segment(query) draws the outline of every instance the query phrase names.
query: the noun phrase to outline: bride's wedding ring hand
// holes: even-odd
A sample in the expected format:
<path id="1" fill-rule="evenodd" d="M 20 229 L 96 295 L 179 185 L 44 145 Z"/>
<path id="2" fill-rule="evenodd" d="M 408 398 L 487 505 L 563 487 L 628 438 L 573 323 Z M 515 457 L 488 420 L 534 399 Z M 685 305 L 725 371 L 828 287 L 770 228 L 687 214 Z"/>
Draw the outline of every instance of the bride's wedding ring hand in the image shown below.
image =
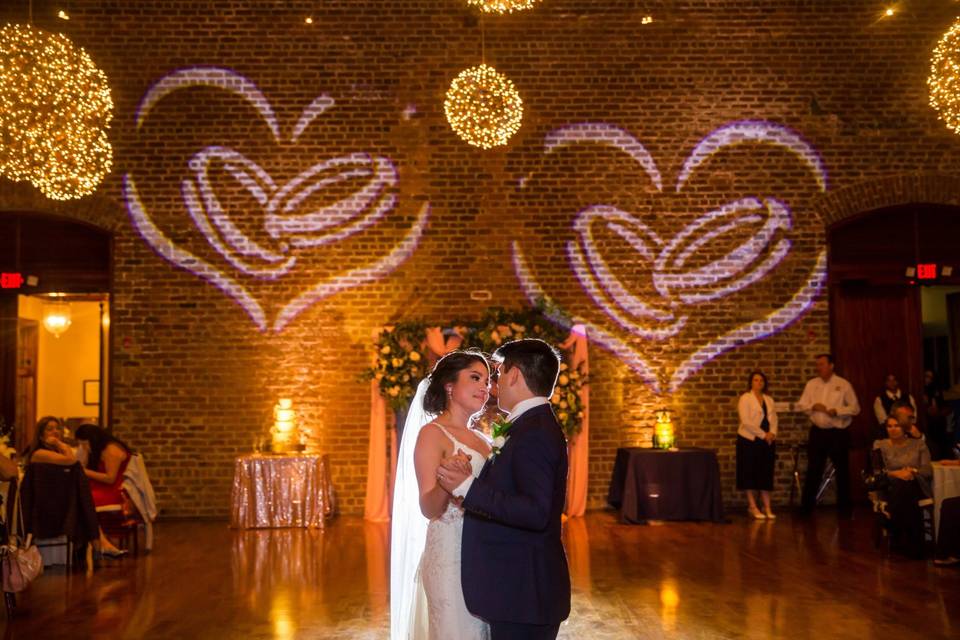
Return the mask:
<path id="1" fill-rule="evenodd" d="M 462 465 L 462 461 L 456 461 L 452 459 L 448 459 L 441 464 L 437 472 L 438 484 L 448 493 L 452 493 L 471 473 L 468 463 L 466 470 Z"/>

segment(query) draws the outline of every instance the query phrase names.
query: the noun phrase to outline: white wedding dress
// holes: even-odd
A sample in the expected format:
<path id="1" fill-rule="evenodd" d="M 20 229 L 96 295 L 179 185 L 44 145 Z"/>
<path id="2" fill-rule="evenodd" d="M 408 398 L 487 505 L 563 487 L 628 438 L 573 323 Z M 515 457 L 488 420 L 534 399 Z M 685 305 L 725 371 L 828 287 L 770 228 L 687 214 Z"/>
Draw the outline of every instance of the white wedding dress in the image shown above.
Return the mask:
<path id="1" fill-rule="evenodd" d="M 425 546 L 418 573 L 427 602 L 429 624 L 428 640 L 487 640 L 490 636 L 488 624 L 481 619 L 474 616 L 466 609 L 461 582 L 461 547 L 464 513 L 463 508 L 451 502 L 442 516 L 429 522 Z M 478 476 L 486 460 L 480 453 L 457 439 L 438 423 L 434 423 L 453 443 L 455 451 L 459 449 L 470 455 L 473 475 Z"/>
<path id="2" fill-rule="evenodd" d="M 391 523 L 391 640 L 488 640 L 490 636 L 488 624 L 469 613 L 465 605 L 461 583 L 461 546 L 463 523 L 463 509 L 451 504 L 440 518 L 429 521 L 420 513 L 419 490 L 414 467 L 414 450 L 419 431 L 436 417 L 425 412 L 422 404 L 428 381 L 422 380 L 408 412 L 399 453 Z M 479 474 L 485 461 L 482 455 L 444 431 L 457 448 L 471 455 L 471 464 L 474 477 Z"/>

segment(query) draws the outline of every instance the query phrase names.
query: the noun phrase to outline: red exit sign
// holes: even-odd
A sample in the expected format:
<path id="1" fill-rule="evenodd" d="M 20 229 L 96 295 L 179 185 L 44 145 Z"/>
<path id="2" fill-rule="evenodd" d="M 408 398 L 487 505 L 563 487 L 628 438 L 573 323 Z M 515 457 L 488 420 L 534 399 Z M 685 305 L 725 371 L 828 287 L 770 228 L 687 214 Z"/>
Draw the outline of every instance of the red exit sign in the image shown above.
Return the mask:
<path id="1" fill-rule="evenodd" d="M 937 278 L 937 267 L 936 263 L 918 263 L 917 268 L 917 278 L 921 280 L 931 280 Z"/>
<path id="2" fill-rule="evenodd" d="M 0 274 L 0 288 L 5 289 L 18 289 L 23 286 L 24 280 L 22 274 L 15 272 L 11 273 L 4 272 Z"/>

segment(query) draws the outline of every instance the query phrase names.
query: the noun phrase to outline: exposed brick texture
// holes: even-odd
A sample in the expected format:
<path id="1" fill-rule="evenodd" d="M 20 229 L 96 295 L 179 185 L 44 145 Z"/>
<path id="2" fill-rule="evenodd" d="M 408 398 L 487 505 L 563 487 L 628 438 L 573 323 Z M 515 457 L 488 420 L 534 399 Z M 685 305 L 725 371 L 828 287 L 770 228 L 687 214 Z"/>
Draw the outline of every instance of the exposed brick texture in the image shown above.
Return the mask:
<path id="1" fill-rule="evenodd" d="M 362 513 L 367 459 L 369 389 L 358 377 L 367 362 L 372 331 L 396 318 L 450 319 L 479 315 L 487 303 L 470 300 L 471 290 L 487 289 L 499 305 L 516 306 L 526 301 L 512 267 L 511 243 L 518 241 L 539 283 L 558 303 L 624 339 L 666 378 L 691 353 L 719 335 L 784 305 L 804 282 L 825 242 L 826 224 L 882 206 L 914 201 L 958 203 L 960 142 L 927 107 L 925 80 L 931 48 L 953 18 L 951 2 L 911 2 L 912 10 L 883 20 L 876 0 L 732 2 L 598 2 L 545 0 L 535 12 L 485 20 L 486 60 L 513 79 L 526 103 L 522 129 L 507 149 L 483 152 L 463 143 L 447 128 L 442 107 L 447 84 L 462 69 L 480 62 L 480 24 L 458 0 L 282 2 L 86 2 L 71 3 L 71 22 L 56 21 L 52 3 L 34 3 L 36 25 L 63 31 L 85 48 L 109 76 L 117 106 L 113 129 L 116 168 L 94 196 L 70 204 L 47 201 L 27 186 L 0 180 L 0 209 L 56 213 L 114 230 L 113 411 L 116 433 L 145 452 L 164 513 L 179 516 L 221 516 L 227 513 L 234 458 L 266 431 L 275 399 L 291 396 L 316 445 L 330 453 L 342 511 Z M 732 296 L 692 307 L 685 328 L 668 341 L 632 339 L 583 294 L 564 251 L 579 210 L 604 203 L 630 213 L 668 240 L 698 216 L 745 196 L 776 197 L 792 211 L 791 252 L 772 274 Z M 291 273 L 270 282 L 238 274 L 195 230 L 181 199 L 181 181 L 194 177 L 187 160 L 209 144 L 232 147 L 258 163 L 282 185 L 321 160 L 358 151 L 390 158 L 399 170 L 398 205 L 380 222 L 337 245 L 305 250 Z M 602 507 L 616 447 L 635 443 L 658 405 L 675 409 L 681 444 L 718 448 L 726 499 L 740 501 L 733 489 L 736 400 L 754 366 L 767 370 L 775 400 L 794 402 L 812 371 L 812 355 L 829 348 L 828 308 L 824 295 L 802 319 L 764 341 L 749 344 L 710 361 L 671 395 L 658 395 L 605 349 L 592 348 L 590 507 Z M 169 238 L 246 286 L 271 318 L 294 296 L 315 284 L 370 264 L 390 251 L 412 227 L 421 205 L 430 203 L 430 224 L 414 255 L 387 277 L 330 296 L 301 313 L 281 332 L 259 331 L 241 308 L 209 283 L 159 257 L 132 228 L 122 195 L 124 174 L 133 175 L 151 218 Z M 780 146 L 748 144 L 722 151 L 701 164 L 679 193 L 675 186 L 682 163 L 699 141 L 722 124 L 748 118 L 787 125 L 819 151 L 829 176 L 826 193 L 819 190 L 810 168 Z M 137 129 L 136 106 L 149 88 L 174 69 L 224 66 L 255 83 L 273 106 L 282 139 L 279 143 L 248 101 L 210 87 L 181 90 L 161 99 Z M 583 144 L 544 154 L 547 133 L 577 122 L 606 122 L 630 132 L 648 149 L 663 178 L 658 192 L 638 163 L 607 145 Z M 612 268 L 644 301 L 664 301 L 650 284 L 651 265 L 608 234 L 596 237 Z M 225 208 L 248 234 L 267 245 L 261 206 L 219 172 L 214 179 Z M 805 437 L 805 422 L 797 415 L 783 415 L 777 499 L 786 497 L 790 467 L 786 448 Z M 296 143 L 286 141 L 302 110 L 324 92 L 337 103 L 310 125 Z M 719 259 L 747 236 L 708 242 L 692 268 Z M 296 212 L 343 197 L 360 183 L 351 180 L 312 197 Z M 23 22 L 23 3 L 4 3 L 0 17 Z"/>

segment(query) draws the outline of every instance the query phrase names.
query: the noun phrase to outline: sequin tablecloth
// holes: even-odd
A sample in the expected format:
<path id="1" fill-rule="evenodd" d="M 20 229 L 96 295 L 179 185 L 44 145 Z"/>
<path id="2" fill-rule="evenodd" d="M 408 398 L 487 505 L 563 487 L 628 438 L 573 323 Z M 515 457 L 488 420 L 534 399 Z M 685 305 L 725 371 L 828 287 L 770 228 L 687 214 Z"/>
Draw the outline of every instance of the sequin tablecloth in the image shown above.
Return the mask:
<path id="1" fill-rule="evenodd" d="M 231 499 L 231 526 L 235 528 L 270 528 L 293 527 L 323 528 L 325 519 L 335 513 L 335 498 L 330 475 L 329 461 L 327 455 L 267 455 L 254 454 L 237 457 Z"/>

